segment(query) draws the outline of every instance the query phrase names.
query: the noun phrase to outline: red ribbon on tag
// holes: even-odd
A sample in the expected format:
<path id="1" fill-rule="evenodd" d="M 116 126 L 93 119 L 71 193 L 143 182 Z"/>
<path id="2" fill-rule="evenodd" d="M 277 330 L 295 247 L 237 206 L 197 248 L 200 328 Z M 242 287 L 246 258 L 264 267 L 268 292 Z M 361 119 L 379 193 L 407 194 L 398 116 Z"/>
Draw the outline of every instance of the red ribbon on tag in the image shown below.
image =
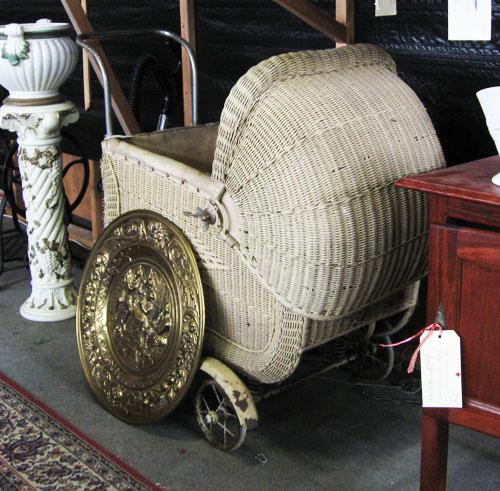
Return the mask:
<path id="1" fill-rule="evenodd" d="M 414 369 L 418 355 L 420 350 L 424 344 L 432 335 L 438 328 L 439 332 L 439 336 L 440 338 L 443 328 L 439 323 L 435 322 L 434 323 L 426 327 L 417 333 L 410 337 L 404 340 L 397 343 L 391 344 L 380 344 L 381 347 L 392 347 L 404 344 L 422 335 L 425 331 L 429 331 L 428 332 L 424 339 L 420 343 L 415 350 L 411 358 L 407 371 L 408 373 L 412 373 Z"/>

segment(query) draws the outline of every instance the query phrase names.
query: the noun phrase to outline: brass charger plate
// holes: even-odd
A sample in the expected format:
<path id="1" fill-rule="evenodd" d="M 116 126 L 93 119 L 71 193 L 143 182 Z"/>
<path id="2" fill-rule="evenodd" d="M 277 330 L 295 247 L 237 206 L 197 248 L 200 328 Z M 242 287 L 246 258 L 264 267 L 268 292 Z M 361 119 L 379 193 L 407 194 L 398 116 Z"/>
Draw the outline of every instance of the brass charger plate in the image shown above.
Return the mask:
<path id="1" fill-rule="evenodd" d="M 77 336 L 80 358 L 87 380 L 100 402 L 113 414 L 123 420 L 135 423 L 149 423 L 163 418 L 179 404 L 189 388 L 199 364 L 203 342 L 205 317 L 203 289 L 195 257 L 187 239 L 177 227 L 159 214 L 149 211 L 133 211 L 120 216 L 107 227 L 92 250 L 83 273 L 77 308 Z"/>

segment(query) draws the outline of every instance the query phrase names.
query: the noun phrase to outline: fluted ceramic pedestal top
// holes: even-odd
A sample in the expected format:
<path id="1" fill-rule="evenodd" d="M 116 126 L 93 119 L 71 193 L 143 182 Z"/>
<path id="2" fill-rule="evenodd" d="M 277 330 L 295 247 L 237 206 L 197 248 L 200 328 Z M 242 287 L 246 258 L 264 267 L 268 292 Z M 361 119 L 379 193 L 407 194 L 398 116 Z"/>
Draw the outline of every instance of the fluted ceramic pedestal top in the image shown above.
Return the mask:
<path id="1" fill-rule="evenodd" d="M 66 80 L 76 66 L 78 55 L 78 49 L 75 43 L 68 36 L 70 25 L 66 23 L 53 23 L 47 19 L 42 19 L 36 23 L 20 24 L 11 23 L 5 26 L 0 26 L 0 84 L 9 90 L 9 97 L 4 102 L 16 105 L 30 105 L 51 104 L 65 100 L 64 96 L 59 94 L 59 88 Z"/>

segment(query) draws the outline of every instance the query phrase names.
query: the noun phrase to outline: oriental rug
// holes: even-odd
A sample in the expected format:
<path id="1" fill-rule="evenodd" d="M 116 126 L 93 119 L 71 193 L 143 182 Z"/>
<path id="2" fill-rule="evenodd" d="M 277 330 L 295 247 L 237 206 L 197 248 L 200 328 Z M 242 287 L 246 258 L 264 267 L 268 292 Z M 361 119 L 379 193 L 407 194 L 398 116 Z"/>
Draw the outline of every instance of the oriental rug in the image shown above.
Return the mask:
<path id="1" fill-rule="evenodd" d="M 159 490 L 160 488 L 149 481 L 131 468 L 117 457 L 84 434 L 49 408 L 29 394 L 8 378 L 0 373 L 0 487 L 1 491 L 27 490 L 62 490 L 126 491 Z"/>

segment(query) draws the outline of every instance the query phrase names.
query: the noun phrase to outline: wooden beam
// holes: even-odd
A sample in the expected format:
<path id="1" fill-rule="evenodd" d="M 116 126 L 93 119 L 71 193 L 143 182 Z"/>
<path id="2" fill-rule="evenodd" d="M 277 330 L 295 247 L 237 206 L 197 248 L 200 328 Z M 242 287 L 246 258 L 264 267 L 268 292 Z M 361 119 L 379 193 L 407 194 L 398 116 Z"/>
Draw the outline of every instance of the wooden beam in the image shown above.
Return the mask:
<path id="1" fill-rule="evenodd" d="M 107 58 L 98 41 L 94 40 L 92 42 L 94 47 L 99 53 L 108 70 L 108 75 L 110 84 L 112 104 L 115 113 L 125 133 L 129 135 L 140 133 L 140 128 L 131 110 L 127 100 L 121 89 Z M 94 32 L 88 18 L 85 13 L 79 0 L 61 0 L 68 16 L 77 34 L 88 33 Z M 103 83 L 101 74 L 97 63 L 93 57 L 90 58 L 91 63 L 101 84 Z"/>
<path id="2" fill-rule="evenodd" d="M 90 169 L 90 175 L 89 186 L 91 189 L 90 197 L 91 205 L 91 214 L 90 216 L 92 224 L 92 237 L 94 243 L 104 230 L 104 210 L 103 195 L 98 191 L 97 186 L 98 183 L 101 178 L 101 171 L 99 162 L 91 160 L 89 161 Z"/>
<path id="3" fill-rule="evenodd" d="M 194 8 L 194 0 L 179 0 L 181 29 L 181 35 L 191 46 L 196 55 L 195 11 Z M 189 62 L 189 58 L 185 50 L 182 48 L 182 66 L 183 88 L 184 116 L 184 122 L 185 126 L 193 126 L 193 121 L 192 112 L 193 108 L 192 85 L 192 75 Z"/>
<path id="4" fill-rule="evenodd" d="M 340 23 L 332 16 L 316 6 L 308 0 L 272 0 L 276 3 L 280 5 L 310 25 L 334 41 L 339 41 L 345 44 L 347 37 L 347 32 L 346 27 Z M 349 2 L 352 0 L 345 0 Z"/>
<path id="5" fill-rule="evenodd" d="M 84 99 L 84 110 L 87 111 L 91 108 L 91 95 L 90 74 L 90 70 L 88 53 L 84 49 L 82 55 L 83 73 L 83 77 Z M 81 0 L 82 9 L 87 15 L 87 0 Z"/>
<path id="6" fill-rule="evenodd" d="M 338 22 L 346 27 L 346 38 L 345 43 L 337 42 L 336 45 L 338 47 L 342 45 L 354 43 L 354 30 L 355 4 L 354 0 L 336 0 L 336 18 L 337 22 Z"/>

